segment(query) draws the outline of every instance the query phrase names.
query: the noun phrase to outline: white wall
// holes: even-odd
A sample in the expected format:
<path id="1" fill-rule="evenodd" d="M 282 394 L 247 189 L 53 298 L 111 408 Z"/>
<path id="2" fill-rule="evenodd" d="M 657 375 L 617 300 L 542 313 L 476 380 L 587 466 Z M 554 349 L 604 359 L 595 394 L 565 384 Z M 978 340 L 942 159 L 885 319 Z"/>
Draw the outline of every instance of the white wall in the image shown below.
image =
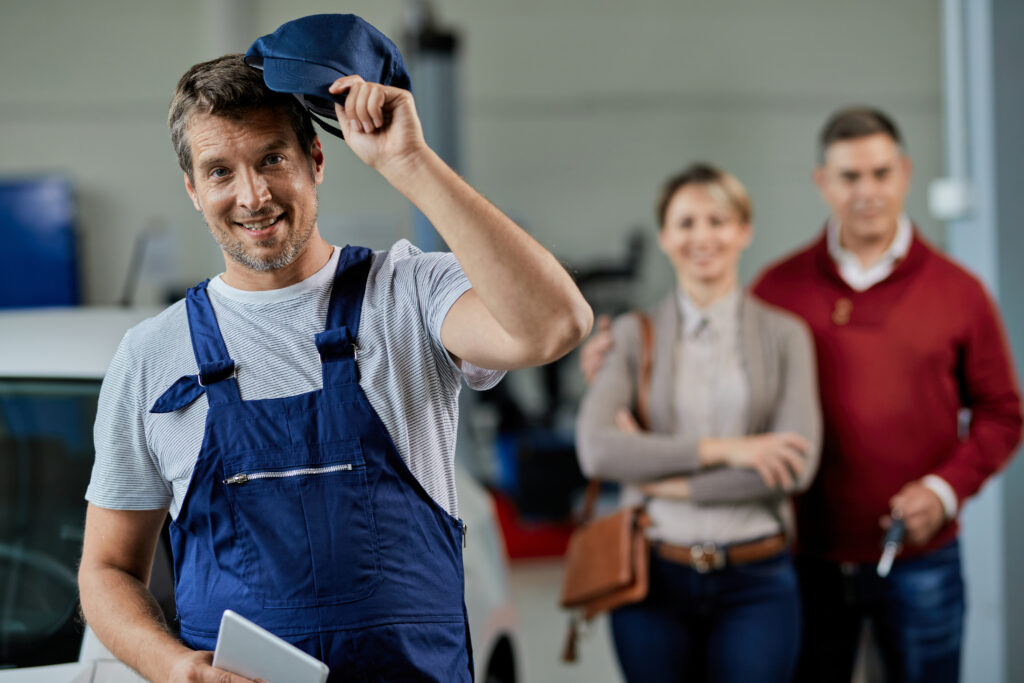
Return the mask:
<path id="1" fill-rule="evenodd" d="M 930 237 L 942 243 L 941 227 L 926 216 L 924 186 L 941 171 L 939 12 L 935 1 L 820 3 L 807 0 L 634 1 L 586 0 L 493 2 L 442 0 L 437 3 L 442 23 L 457 27 L 464 38 L 465 175 L 492 200 L 523 223 L 561 257 L 572 262 L 617 253 L 628 227 L 653 225 L 651 205 L 662 177 L 701 157 L 734 170 L 754 195 L 757 237 L 743 265 L 744 276 L 813 235 L 825 214 L 809 181 L 816 132 L 831 109 L 849 103 L 873 103 L 891 111 L 904 128 L 917 173 L 909 209 Z M 74 178 L 80 198 L 84 295 L 87 303 L 111 303 L 119 297 L 134 236 L 157 220 L 171 228 L 163 249 L 177 254 L 183 281 L 199 280 L 223 267 L 215 247 L 184 194 L 165 126 L 166 106 L 178 77 L 193 63 L 240 46 L 246 31 L 253 39 L 291 18 L 312 12 L 354 11 L 395 37 L 399 33 L 402 3 L 360 0 L 344 4 L 314 1 L 179 0 L 173 3 L 39 0 L 0 6 L 0 176 L 60 171 Z M 373 173 L 357 164 L 341 142 L 325 140 L 329 171 L 321 199 L 322 228 L 336 241 L 345 241 L 344 226 L 365 225 L 355 239 L 382 244 L 409 233 L 409 204 Z M 652 255 L 642 298 L 654 298 L 670 284 L 670 272 L 662 257 Z M 157 297 L 153 287 L 141 288 L 142 301 Z"/>
<path id="2" fill-rule="evenodd" d="M 514 3 L 500 13 L 465 3 L 465 17 L 470 24 L 467 84 L 470 118 L 468 171 L 481 187 L 513 212 L 526 214 L 532 227 L 562 254 L 577 256 L 608 251 L 613 236 L 638 223 L 654 228 L 652 204 L 661 179 L 694 159 L 704 158 L 728 167 L 746 183 L 754 198 L 757 236 L 743 268 L 748 277 L 767 260 L 808 239 L 824 216 L 810 182 L 815 136 L 830 109 L 853 102 L 873 102 L 891 110 L 907 129 L 910 145 L 926 178 L 939 171 L 939 64 L 936 6 L 932 3 L 829 3 L 783 1 L 646 2 Z M 651 281 L 668 283 L 670 271 L 659 256 Z M 924 220 L 923 206 L 913 212 Z"/>
<path id="3" fill-rule="evenodd" d="M 127 266 L 133 235 L 152 219 L 162 217 L 189 230 L 198 232 L 185 208 L 164 122 L 170 90 L 186 64 L 185 54 L 197 51 L 198 41 L 193 38 L 197 2 L 155 5 L 143 12 L 134 13 L 128 3 L 102 2 L 81 3 L 44 1 L 28 3 L 4 2 L 0 24 L 0 139 L 0 173 L 5 176 L 57 172 L 68 174 L 75 182 L 79 199 L 85 300 L 94 303 L 111 303 L 117 298 Z M 186 244 L 204 247 L 206 242 L 191 238 Z"/>

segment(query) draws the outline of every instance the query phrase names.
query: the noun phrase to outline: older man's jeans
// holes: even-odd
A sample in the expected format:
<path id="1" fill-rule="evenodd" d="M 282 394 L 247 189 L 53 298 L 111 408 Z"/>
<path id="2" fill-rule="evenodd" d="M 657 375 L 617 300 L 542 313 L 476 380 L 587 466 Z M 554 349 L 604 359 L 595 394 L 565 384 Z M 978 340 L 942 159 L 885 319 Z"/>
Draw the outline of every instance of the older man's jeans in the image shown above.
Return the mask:
<path id="1" fill-rule="evenodd" d="M 804 615 L 804 641 L 796 680 L 805 683 L 849 683 L 864 620 L 869 620 L 886 672 L 886 683 L 938 683 L 958 681 L 965 601 L 958 541 L 954 541 L 925 556 L 896 562 L 887 578 L 878 578 L 874 564 L 839 564 L 803 557 L 797 559 Z"/>
<path id="2" fill-rule="evenodd" d="M 687 681 L 704 681 L 746 683 L 787 683 L 791 680 L 799 650 L 800 622 L 799 596 L 792 562 L 787 552 L 764 561 L 728 567 L 702 574 L 691 568 L 662 558 L 655 553 L 652 557 L 650 591 L 646 601 L 612 611 L 611 622 L 618 658 L 626 680 L 649 683 Z"/>

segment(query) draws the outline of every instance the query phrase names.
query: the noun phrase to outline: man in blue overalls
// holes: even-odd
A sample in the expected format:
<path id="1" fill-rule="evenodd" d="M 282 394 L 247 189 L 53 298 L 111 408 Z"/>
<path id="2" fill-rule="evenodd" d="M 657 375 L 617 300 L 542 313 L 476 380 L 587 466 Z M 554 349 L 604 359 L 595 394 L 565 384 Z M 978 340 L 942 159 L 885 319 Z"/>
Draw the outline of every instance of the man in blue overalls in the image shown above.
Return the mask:
<path id="1" fill-rule="evenodd" d="M 334 680 L 471 680 L 472 666 L 463 598 L 462 535 L 454 489 L 453 456 L 460 382 L 484 389 L 499 380 L 503 370 L 551 362 L 578 344 L 593 323 L 590 308 L 556 259 L 463 181 L 425 144 L 401 60 L 388 40 L 357 18 L 332 15 L 291 29 L 323 36 L 326 27 L 347 33 L 359 64 L 386 63 L 378 83 L 362 79 L 365 69 L 328 81 L 342 135 L 357 157 L 380 173 L 429 218 L 453 252 L 427 255 L 403 240 L 387 251 L 333 247 L 319 235 L 316 191 L 324 176 L 324 153 L 299 98 L 269 90 L 260 72 L 235 54 L 197 65 L 182 78 L 171 105 L 170 128 L 189 196 L 224 252 L 225 272 L 189 290 L 187 298 L 126 333 L 103 383 L 95 431 L 96 451 L 79 579 L 83 611 L 93 629 L 114 654 L 153 681 L 243 681 L 210 666 L 221 613 L 230 607 L 329 664 Z M 181 640 L 170 634 L 147 587 L 155 546 L 169 510 Z"/>

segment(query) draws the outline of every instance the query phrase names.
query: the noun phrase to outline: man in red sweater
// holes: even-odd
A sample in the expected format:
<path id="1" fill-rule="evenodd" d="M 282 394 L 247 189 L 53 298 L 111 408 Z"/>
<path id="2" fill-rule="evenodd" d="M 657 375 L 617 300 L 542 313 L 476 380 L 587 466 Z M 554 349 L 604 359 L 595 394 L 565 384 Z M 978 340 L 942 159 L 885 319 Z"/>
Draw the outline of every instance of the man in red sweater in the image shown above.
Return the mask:
<path id="1" fill-rule="evenodd" d="M 964 607 L 956 517 L 963 503 L 1008 461 L 1021 436 L 1021 406 L 1012 363 L 997 309 L 978 280 L 923 241 L 903 211 L 913 169 L 893 120 L 875 109 L 847 109 L 834 114 L 821 132 L 819 165 L 813 177 L 832 215 L 814 243 L 764 270 L 753 288 L 758 297 L 804 317 L 815 338 L 825 435 L 821 465 L 815 485 L 798 500 L 798 564 L 804 608 L 804 641 L 798 681 L 849 683 L 864 618 L 870 619 L 890 681 L 957 681 Z M 876 572 L 884 529 L 896 515 L 906 524 L 905 546 L 885 579 Z"/>

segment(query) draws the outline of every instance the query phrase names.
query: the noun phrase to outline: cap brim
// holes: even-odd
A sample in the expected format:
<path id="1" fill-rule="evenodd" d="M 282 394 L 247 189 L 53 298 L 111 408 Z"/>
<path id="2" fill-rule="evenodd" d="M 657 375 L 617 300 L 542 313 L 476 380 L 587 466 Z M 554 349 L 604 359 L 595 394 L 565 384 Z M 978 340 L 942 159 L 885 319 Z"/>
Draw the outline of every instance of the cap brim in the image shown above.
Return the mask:
<path id="1" fill-rule="evenodd" d="M 339 78 L 348 75 L 330 67 L 315 63 L 298 60 L 264 57 L 262 63 L 264 81 L 270 89 L 279 92 L 309 95 L 328 100 L 333 99 L 329 91 L 330 85 Z"/>
<path id="2" fill-rule="evenodd" d="M 335 102 L 344 104 L 345 96 L 336 97 L 329 92 L 330 85 L 339 78 L 347 75 L 333 68 L 314 63 L 297 60 L 264 57 L 257 67 L 262 69 L 264 82 L 273 91 L 295 94 L 315 121 L 324 130 L 340 138 L 344 139 L 339 127 L 335 127 L 317 116 L 324 117 L 332 122 L 336 120 L 336 113 L 333 106 Z"/>

